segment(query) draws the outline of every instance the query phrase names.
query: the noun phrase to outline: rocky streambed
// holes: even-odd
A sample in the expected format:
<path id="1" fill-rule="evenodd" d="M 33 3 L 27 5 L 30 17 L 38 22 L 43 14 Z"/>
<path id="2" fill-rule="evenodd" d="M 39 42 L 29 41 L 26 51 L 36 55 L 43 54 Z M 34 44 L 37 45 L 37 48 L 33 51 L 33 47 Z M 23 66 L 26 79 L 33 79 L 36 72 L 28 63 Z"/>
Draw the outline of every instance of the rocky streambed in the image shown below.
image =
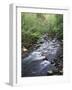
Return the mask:
<path id="1" fill-rule="evenodd" d="M 60 41 L 55 38 L 51 39 L 46 36 L 44 36 L 40 38 L 37 43 L 37 48 L 36 48 L 31 52 L 27 55 L 27 57 L 22 58 L 22 77 L 37 76 L 43 76 L 58 75 L 62 75 L 63 73 L 63 48 L 62 41 Z"/>

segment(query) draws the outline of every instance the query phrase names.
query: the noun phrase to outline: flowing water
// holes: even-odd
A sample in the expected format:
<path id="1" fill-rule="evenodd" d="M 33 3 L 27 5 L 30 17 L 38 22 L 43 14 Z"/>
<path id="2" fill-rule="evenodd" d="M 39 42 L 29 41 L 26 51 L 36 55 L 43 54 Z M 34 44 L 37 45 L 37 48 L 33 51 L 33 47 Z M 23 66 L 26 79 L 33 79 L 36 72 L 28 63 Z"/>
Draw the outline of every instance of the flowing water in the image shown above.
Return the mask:
<path id="1" fill-rule="evenodd" d="M 46 76 L 48 73 L 49 70 L 50 72 L 55 69 L 56 69 L 55 65 L 50 63 L 53 61 L 57 54 L 58 48 L 59 50 L 60 45 L 58 41 L 59 40 L 55 40 L 57 39 L 55 38 L 51 40 L 50 39 L 48 40 L 49 39 L 46 40 L 42 37 L 38 42 L 39 46 L 40 44 L 39 48 L 38 48 L 30 53 L 28 56 L 22 59 L 22 76 Z"/>

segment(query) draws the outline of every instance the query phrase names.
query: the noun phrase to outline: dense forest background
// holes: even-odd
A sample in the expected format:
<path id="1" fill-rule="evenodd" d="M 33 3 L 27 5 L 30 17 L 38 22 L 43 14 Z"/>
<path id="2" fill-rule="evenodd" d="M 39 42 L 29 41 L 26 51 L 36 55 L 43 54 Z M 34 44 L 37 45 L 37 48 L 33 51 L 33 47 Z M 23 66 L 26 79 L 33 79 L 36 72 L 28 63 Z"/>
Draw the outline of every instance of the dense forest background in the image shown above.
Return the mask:
<path id="1" fill-rule="evenodd" d="M 31 50 L 37 42 L 39 38 L 46 34 L 47 36 L 48 34 L 48 37 L 52 39 L 52 38 L 56 37 L 58 40 L 62 41 L 63 39 L 63 15 L 61 14 L 51 14 L 37 13 L 28 13 L 22 12 L 21 15 L 21 32 L 22 36 L 21 34 L 22 38 L 22 49 L 24 47 L 29 50 Z"/>

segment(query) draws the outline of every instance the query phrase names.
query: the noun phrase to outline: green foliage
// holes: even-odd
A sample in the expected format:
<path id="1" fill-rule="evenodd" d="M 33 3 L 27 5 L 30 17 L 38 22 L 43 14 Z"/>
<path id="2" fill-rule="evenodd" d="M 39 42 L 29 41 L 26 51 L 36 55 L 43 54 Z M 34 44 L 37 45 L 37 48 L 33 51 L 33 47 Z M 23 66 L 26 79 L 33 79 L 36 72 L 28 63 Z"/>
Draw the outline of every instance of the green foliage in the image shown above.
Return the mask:
<path id="1" fill-rule="evenodd" d="M 63 15 L 56 15 L 56 24 L 57 34 L 57 38 L 61 40 L 63 40 Z"/>
<path id="2" fill-rule="evenodd" d="M 47 34 L 51 37 L 55 37 L 55 35 L 58 39 L 62 40 L 63 38 L 63 15 L 49 14 L 35 13 L 26 13 L 22 12 L 21 15 L 21 25 L 22 39 L 22 48 L 24 46 L 29 49 L 35 44 L 36 44 L 38 39 L 43 35 L 46 33 L 49 33 Z"/>

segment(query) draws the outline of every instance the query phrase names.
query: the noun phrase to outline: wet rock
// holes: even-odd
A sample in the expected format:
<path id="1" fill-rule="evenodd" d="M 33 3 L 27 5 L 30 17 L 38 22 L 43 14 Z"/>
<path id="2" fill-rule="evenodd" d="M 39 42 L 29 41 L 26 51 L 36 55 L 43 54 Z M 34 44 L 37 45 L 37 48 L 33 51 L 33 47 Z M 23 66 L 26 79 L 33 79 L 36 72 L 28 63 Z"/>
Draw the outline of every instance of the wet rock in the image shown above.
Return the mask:
<path id="1" fill-rule="evenodd" d="M 36 44 L 35 47 L 36 49 L 40 47 L 40 44 Z"/>
<path id="2" fill-rule="evenodd" d="M 53 71 L 54 75 L 58 75 L 59 73 L 58 69 L 56 69 Z"/>
<path id="3" fill-rule="evenodd" d="M 47 71 L 47 75 L 53 75 L 53 71 L 52 70 L 48 70 L 50 71 Z"/>
<path id="4" fill-rule="evenodd" d="M 56 38 L 52 40 L 53 43 L 57 42 L 56 41 Z"/>
<path id="5" fill-rule="evenodd" d="M 61 75 L 63 75 L 63 70 L 60 70 L 59 73 Z"/>
<path id="6" fill-rule="evenodd" d="M 55 62 L 53 61 L 50 62 L 52 63 L 50 64 L 55 65 Z"/>

